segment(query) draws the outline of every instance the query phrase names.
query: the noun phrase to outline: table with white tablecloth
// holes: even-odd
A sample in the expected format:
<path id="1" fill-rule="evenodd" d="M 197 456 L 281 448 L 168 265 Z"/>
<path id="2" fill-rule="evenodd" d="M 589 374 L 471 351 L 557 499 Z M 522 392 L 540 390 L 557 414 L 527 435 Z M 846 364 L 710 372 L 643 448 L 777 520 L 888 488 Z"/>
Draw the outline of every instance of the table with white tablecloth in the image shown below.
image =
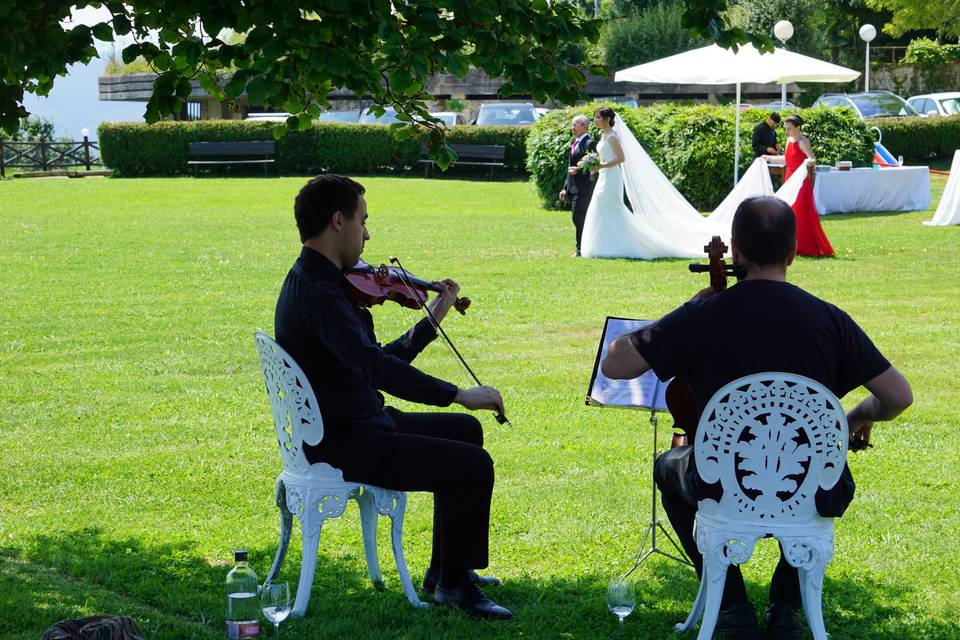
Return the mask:
<path id="1" fill-rule="evenodd" d="M 857 168 L 846 171 L 817 171 L 814 184 L 814 196 L 818 212 L 822 215 L 841 212 L 870 211 L 911 211 L 928 209 L 931 203 L 929 169 L 925 166 L 883 168 Z"/>

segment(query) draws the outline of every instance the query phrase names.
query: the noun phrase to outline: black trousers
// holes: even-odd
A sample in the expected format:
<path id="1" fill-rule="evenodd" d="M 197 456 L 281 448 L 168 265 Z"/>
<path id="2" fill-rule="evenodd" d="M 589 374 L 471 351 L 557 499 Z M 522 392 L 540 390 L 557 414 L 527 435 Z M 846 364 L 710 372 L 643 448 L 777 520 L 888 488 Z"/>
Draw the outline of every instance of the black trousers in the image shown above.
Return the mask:
<path id="1" fill-rule="evenodd" d="M 718 501 L 723 492 L 715 485 L 705 485 L 696 473 L 692 446 L 684 446 L 671 449 L 659 456 L 654 465 L 654 479 L 661 493 L 663 507 L 683 549 L 694 564 L 698 577 L 702 577 L 702 556 L 697 548 L 693 532 L 698 500 L 710 498 Z M 799 611 L 802 604 L 798 570 L 789 564 L 783 554 L 781 546 L 781 555 L 771 580 L 769 598 L 771 604 L 786 604 Z M 739 566 L 731 564 L 728 568 L 721 607 L 725 609 L 748 601 L 745 585 Z"/>
<path id="2" fill-rule="evenodd" d="M 483 448 L 483 432 L 479 421 L 471 415 L 450 413 L 406 413 L 388 407 L 387 412 L 395 425 L 395 430 L 354 425 L 332 429 L 319 446 L 306 449 L 307 459 L 312 462 L 324 461 L 341 470 L 346 481 L 366 483 L 394 490 L 431 492 L 434 496 L 434 521 L 431 565 L 445 583 L 462 578 L 467 569 L 480 569 L 488 566 L 488 537 L 490 506 L 494 482 L 493 460 Z"/>
<path id="3" fill-rule="evenodd" d="M 571 195 L 572 219 L 576 232 L 576 250 L 580 252 L 581 246 L 581 241 L 585 220 L 586 214 L 592 194 L 592 182 L 590 187 L 586 188 L 579 192 Z"/>

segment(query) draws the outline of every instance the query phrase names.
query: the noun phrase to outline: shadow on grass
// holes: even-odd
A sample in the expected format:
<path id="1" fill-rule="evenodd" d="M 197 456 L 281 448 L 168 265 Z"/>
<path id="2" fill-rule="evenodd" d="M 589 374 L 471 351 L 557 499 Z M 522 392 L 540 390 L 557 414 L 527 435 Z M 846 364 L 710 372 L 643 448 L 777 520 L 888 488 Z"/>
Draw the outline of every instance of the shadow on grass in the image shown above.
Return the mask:
<path id="1" fill-rule="evenodd" d="M 380 558 L 387 587 L 379 593 L 369 582 L 359 547 L 347 558 L 321 554 L 306 618 L 285 621 L 282 636 L 288 638 L 542 638 L 625 638 L 672 637 L 674 624 L 686 617 L 698 585 L 691 571 L 662 561 L 645 566 L 637 584 L 638 607 L 621 629 L 606 608 L 605 595 L 611 576 L 600 572 L 563 576 L 542 577 L 525 574 L 508 579 L 503 586 L 486 590 L 489 596 L 514 610 L 516 617 L 510 622 L 473 621 L 445 608 L 412 609 L 402 592 L 389 549 L 381 549 Z M 188 543 L 150 545 L 137 539 L 113 540 L 101 529 L 86 529 L 58 535 L 41 535 L 25 542 L 22 550 L 0 549 L 0 599 L 8 604 L 0 615 L 0 634 L 5 638 L 35 638 L 59 619 L 100 613 L 132 615 L 150 639 L 219 638 L 223 636 L 223 582 L 230 563 L 215 564 L 198 555 Z M 915 602 L 924 600 L 914 586 L 869 580 L 836 580 L 827 578 L 824 589 L 824 606 L 827 628 L 834 640 L 858 638 L 885 640 L 960 637 L 960 624 L 917 610 Z M 251 548 L 251 556 L 263 576 L 275 549 Z M 295 552 L 280 575 L 295 588 L 299 570 L 299 557 Z M 751 595 L 762 612 L 767 584 L 749 581 Z M 421 577 L 422 566 L 413 573 L 415 582 Z M 262 638 L 272 637 L 272 631 L 264 631 Z"/>

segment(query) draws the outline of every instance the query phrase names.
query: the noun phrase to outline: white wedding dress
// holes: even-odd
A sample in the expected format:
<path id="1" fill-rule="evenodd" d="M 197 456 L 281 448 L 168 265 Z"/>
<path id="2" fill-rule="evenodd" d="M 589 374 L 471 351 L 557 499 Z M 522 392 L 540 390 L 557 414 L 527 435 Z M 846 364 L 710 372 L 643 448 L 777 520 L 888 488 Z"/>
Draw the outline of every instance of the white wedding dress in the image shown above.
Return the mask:
<path id="1" fill-rule="evenodd" d="M 632 258 L 641 259 L 701 257 L 712 236 L 719 235 L 729 247 L 732 218 L 737 206 L 748 197 L 774 194 L 766 163 L 761 159 L 756 160 L 734 189 L 710 215 L 705 217 L 689 204 L 653 162 L 631 132 L 618 117 L 612 133 L 619 140 L 625 160 L 619 165 L 601 170 L 586 214 L 581 244 L 581 255 L 590 258 Z M 614 153 L 606 135 L 598 143 L 597 150 L 603 164 L 613 160 Z M 624 191 L 630 203 L 630 210 L 623 202 Z"/>

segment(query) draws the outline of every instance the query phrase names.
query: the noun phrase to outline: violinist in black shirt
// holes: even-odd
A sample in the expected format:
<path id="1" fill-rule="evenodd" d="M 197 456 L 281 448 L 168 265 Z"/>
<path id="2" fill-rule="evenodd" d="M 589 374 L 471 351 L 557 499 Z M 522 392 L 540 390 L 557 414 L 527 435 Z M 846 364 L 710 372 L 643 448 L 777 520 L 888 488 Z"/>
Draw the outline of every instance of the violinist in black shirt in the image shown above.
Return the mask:
<path id="1" fill-rule="evenodd" d="M 282 287 L 276 307 L 275 332 L 277 342 L 299 363 L 315 391 L 326 434 L 318 446 L 304 448 L 309 462 L 325 462 L 341 470 L 345 479 L 402 491 L 427 491 L 434 494 L 434 520 L 431 564 L 424 577 L 423 591 L 434 593 L 434 602 L 452 606 L 480 618 L 507 619 L 513 614 L 484 595 L 479 585 L 500 583 L 496 578 L 479 576 L 473 570 L 487 567 L 489 515 L 494 481 L 493 460 L 483 448 L 483 432 L 478 419 L 461 413 L 407 413 L 385 405 L 381 390 L 412 402 L 444 407 L 456 402 L 467 409 L 503 412 L 503 399 L 495 388 L 483 386 L 462 389 L 420 371 L 410 363 L 437 335 L 426 317 L 398 339 L 383 346 L 377 342 L 370 311 L 351 300 L 345 293 L 343 271 L 356 265 L 368 238 L 365 187 L 346 177 L 322 175 L 305 184 L 295 200 L 295 217 L 303 246 Z M 453 280 L 444 280 L 429 306 L 436 321 L 443 321 L 460 288 Z"/>

